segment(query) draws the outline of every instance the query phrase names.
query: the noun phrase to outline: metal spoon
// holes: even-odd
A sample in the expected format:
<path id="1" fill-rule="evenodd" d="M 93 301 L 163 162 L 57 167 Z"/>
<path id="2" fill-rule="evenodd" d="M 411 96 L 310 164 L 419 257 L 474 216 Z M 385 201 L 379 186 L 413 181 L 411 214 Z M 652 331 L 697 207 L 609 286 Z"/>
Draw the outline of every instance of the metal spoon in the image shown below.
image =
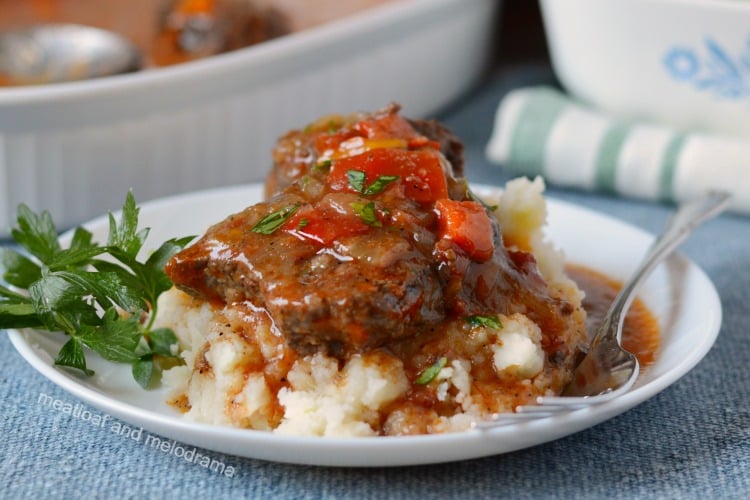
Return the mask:
<path id="1" fill-rule="evenodd" d="M 112 32 L 92 27 L 73 24 L 40 24 L 28 28 L 4 32 L 0 32 L 0 79 L 11 85 L 26 85 L 55 83 L 109 76 L 139 70 L 141 65 L 141 54 L 128 40 Z"/>

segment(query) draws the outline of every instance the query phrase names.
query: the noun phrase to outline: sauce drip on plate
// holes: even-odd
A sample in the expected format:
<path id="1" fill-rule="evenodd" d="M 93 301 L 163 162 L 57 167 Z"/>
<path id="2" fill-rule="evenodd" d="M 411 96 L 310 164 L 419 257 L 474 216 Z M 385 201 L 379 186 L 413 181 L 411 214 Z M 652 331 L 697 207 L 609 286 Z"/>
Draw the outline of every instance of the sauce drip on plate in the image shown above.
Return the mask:
<path id="1" fill-rule="evenodd" d="M 641 299 L 636 298 L 631 305 L 624 322 L 622 342 L 624 348 L 635 355 L 642 367 L 647 366 L 655 361 L 660 345 L 660 332 L 657 320 Z M 565 268 L 568 274 L 586 294 L 582 304 L 587 313 L 587 320 L 586 325 L 588 333 L 592 335 L 595 328 L 601 321 L 622 285 L 621 283 L 603 274 L 583 266 L 575 265 L 569 265 Z"/>

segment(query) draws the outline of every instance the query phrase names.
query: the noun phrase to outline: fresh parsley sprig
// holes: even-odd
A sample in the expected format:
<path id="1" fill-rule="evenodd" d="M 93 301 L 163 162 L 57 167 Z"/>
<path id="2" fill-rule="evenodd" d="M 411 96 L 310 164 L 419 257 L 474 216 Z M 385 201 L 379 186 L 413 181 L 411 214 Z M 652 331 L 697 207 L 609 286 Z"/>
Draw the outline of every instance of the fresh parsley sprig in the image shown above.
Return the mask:
<path id="1" fill-rule="evenodd" d="M 119 225 L 113 214 L 109 215 L 109 233 L 106 245 L 102 246 L 95 242 L 91 233 L 82 227 L 75 229 L 68 249 L 61 246 L 54 222 L 47 211 L 37 214 L 24 205 L 18 206 L 17 227 L 10 233 L 25 253 L 9 248 L 0 248 L 0 273 L 9 287 L 0 284 L 0 328 L 32 328 L 66 333 L 69 337 L 58 353 L 55 364 L 75 368 L 89 375 L 93 373 L 87 366 L 84 347 L 94 351 L 107 360 L 131 364 L 134 378 L 144 388 L 150 386 L 162 365 L 178 362 L 177 339 L 171 329 L 152 329 L 157 312 L 157 300 L 160 294 L 173 286 L 163 270 L 168 259 L 192 240 L 193 236 L 168 240 L 142 261 L 137 258 L 148 235 L 149 229 L 138 229 L 139 210 L 130 191 L 124 204 Z"/>

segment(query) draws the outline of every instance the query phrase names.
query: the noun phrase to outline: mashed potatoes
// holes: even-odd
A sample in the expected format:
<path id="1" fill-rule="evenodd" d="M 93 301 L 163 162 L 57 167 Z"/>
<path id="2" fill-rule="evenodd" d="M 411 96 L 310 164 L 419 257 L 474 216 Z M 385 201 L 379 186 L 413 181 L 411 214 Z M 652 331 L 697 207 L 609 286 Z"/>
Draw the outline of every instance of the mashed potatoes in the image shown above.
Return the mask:
<path id="1" fill-rule="evenodd" d="M 267 312 L 246 302 L 218 308 L 176 290 L 161 295 L 159 325 L 173 328 L 179 339 L 185 364 L 166 372 L 164 380 L 175 392 L 175 397 L 188 400 L 186 418 L 203 422 L 272 431 L 281 434 L 324 436 L 360 436 L 435 433 L 464 430 L 473 422 L 533 400 L 536 396 L 557 394 L 570 378 L 570 361 L 550 358 L 543 341 L 542 326 L 536 324 L 523 314 L 499 315 L 491 321 L 453 320 L 439 336 L 414 343 L 371 350 L 341 360 L 319 353 L 303 356 L 288 347 Z M 543 237 L 546 209 L 541 178 L 531 181 L 520 179 L 509 182 L 500 198 L 486 201 L 495 207 L 507 249 L 534 253 L 538 268 L 552 294 L 566 304 L 571 326 L 557 340 L 574 353 L 583 341 L 585 313 L 581 307 L 581 291 L 565 276 L 563 255 Z"/>

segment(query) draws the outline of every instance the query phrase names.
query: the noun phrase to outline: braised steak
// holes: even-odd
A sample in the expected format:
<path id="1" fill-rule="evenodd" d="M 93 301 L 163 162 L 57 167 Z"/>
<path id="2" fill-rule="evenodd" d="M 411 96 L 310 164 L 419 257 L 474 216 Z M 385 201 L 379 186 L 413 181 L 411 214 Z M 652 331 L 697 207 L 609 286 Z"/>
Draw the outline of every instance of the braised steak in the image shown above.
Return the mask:
<path id="1" fill-rule="evenodd" d="M 496 219 L 471 195 L 464 180 L 460 142 L 443 126 L 434 122 L 409 121 L 401 116 L 396 105 L 377 112 L 346 117 L 328 117 L 282 137 L 273 152 L 275 164 L 267 183 L 268 199 L 217 223 L 196 243 L 175 256 L 165 268 L 175 285 L 191 294 L 222 304 L 248 301 L 268 310 L 277 328 L 293 349 L 305 354 L 321 350 L 341 358 L 355 352 L 385 347 L 392 342 L 431 333 L 445 318 L 474 314 L 502 314 L 523 313 L 543 327 L 547 350 L 554 351 L 554 339 L 565 327 L 566 304 L 551 298 L 530 253 L 506 251 Z"/>

